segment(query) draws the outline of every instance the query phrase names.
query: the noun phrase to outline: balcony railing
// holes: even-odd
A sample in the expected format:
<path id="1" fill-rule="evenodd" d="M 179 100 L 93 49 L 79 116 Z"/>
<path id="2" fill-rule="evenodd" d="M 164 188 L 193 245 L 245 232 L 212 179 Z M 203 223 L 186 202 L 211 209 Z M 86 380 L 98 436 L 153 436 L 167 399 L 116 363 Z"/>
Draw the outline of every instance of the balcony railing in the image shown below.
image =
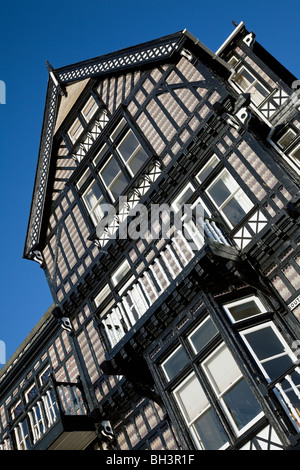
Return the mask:
<path id="1" fill-rule="evenodd" d="M 278 88 L 278 89 L 273 90 L 267 98 L 261 102 L 259 106 L 256 108 L 269 120 L 270 120 L 275 112 L 284 104 L 289 97 L 287 93 L 285 93 L 282 89 Z"/>
<path id="2" fill-rule="evenodd" d="M 282 406 L 290 421 L 298 434 L 300 431 L 300 368 L 298 365 L 294 365 L 288 372 L 283 375 L 276 381 L 269 384 L 268 388 L 272 389 Z"/>
<path id="3" fill-rule="evenodd" d="M 51 430 L 63 421 L 64 417 L 87 416 L 89 411 L 82 385 L 79 379 L 77 383 L 65 382 L 57 382 L 53 377 L 44 389 L 42 393 L 35 398 L 31 404 L 21 409 L 17 417 L 15 417 L 10 426 L 10 434 L 17 450 L 25 450 L 36 449 L 43 439 L 48 435 L 48 444 L 52 445 L 57 435 L 56 431 L 55 438 L 51 439 Z M 61 425 L 61 434 L 63 434 L 63 425 Z"/>
<path id="4" fill-rule="evenodd" d="M 142 271 L 137 279 L 132 280 L 117 300 L 104 315 L 101 315 L 101 304 L 98 311 L 100 319 L 99 324 L 103 339 L 108 351 L 115 347 L 124 336 L 132 329 L 135 324 L 154 304 L 172 283 L 190 263 L 198 252 L 203 248 L 207 240 L 210 239 L 221 244 L 230 245 L 230 244 L 223 232 L 212 219 L 204 218 L 198 227 L 202 226 L 200 230 L 196 230 L 196 224 L 187 226 L 193 231 L 192 242 L 187 240 L 182 232 L 176 232 L 167 240 L 160 239 L 156 244 L 157 250 L 156 256 L 152 258 L 151 263 Z"/>

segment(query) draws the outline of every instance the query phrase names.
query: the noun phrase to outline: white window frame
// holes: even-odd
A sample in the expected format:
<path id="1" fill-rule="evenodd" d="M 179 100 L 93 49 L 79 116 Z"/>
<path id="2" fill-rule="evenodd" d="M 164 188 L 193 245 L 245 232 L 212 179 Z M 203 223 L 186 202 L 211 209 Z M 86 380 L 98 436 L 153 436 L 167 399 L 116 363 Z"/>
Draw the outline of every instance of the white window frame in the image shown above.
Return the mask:
<path id="1" fill-rule="evenodd" d="M 73 144 L 74 143 L 75 143 L 81 134 L 83 132 L 84 128 L 79 118 L 77 117 L 71 126 L 68 131 L 68 134 Z"/>
<path id="2" fill-rule="evenodd" d="M 235 320 L 230 311 L 230 308 L 239 305 L 241 305 L 250 301 L 254 301 L 258 307 L 261 311 L 259 314 L 255 314 L 248 317 L 247 318 L 247 319 L 255 317 L 266 312 L 267 311 L 263 304 L 259 298 L 253 295 L 251 296 L 247 296 L 247 297 L 230 302 L 223 305 L 223 308 L 227 314 L 229 318 L 232 323 L 238 323 L 244 320 Z"/>
<path id="3" fill-rule="evenodd" d="M 97 308 L 111 293 L 111 289 L 109 285 L 110 284 L 106 284 L 98 293 L 95 297 L 94 300 L 94 302 Z"/>
<path id="4" fill-rule="evenodd" d="M 54 423 L 57 419 L 57 413 L 55 410 L 55 405 L 57 408 L 57 404 L 55 400 L 54 396 L 51 395 L 51 391 L 52 391 L 53 394 L 53 390 L 48 390 L 47 390 L 45 395 L 41 396 L 44 407 L 48 423 L 48 428 L 50 428 Z"/>
<path id="5" fill-rule="evenodd" d="M 296 145 L 293 149 L 288 152 L 288 156 L 292 159 L 293 163 L 300 167 L 300 157 L 299 159 L 294 156 L 294 152 L 295 153 L 300 150 L 300 143 L 297 144 L 299 145 Z"/>
<path id="6" fill-rule="evenodd" d="M 81 188 L 84 183 L 88 178 L 90 173 L 89 169 L 88 168 L 82 175 L 76 184 L 76 186 L 79 190 Z"/>
<path id="7" fill-rule="evenodd" d="M 183 223 L 182 230 L 178 232 L 180 236 L 182 236 L 187 243 L 192 241 L 198 249 L 202 248 L 204 244 L 204 230 L 199 231 L 197 225 L 191 220 L 186 223 L 184 221 L 187 215 L 183 213 L 181 219 Z M 172 208 L 174 209 L 175 213 L 179 212 L 184 206 L 188 202 L 184 201 L 179 203 L 179 201 L 184 195 L 186 192 L 187 194 L 190 189 L 194 195 L 195 191 L 195 187 L 192 183 L 188 183 L 181 191 L 171 203 Z M 191 205 L 191 211 L 199 204 L 204 207 L 200 198 L 196 198 L 198 199 Z M 186 231 L 189 238 L 185 237 Z M 187 200 L 191 199 L 189 196 Z M 204 225 L 204 219 L 203 222 Z"/>
<path id="8" fill-rule="evenodd" d="M 111 142 L 112 141 L 114 141 L 120 133 L 125 126 L 126 125 L 126 121 L 123 117 L 120 122 L 117 125 L 110 135 Z"/>
<path id="9" fill-rule="evenodd" d="M 165 368 L 165 364 L 181 349 L 182 349 L 185 351 L 182 345 L 179 345 L 172 353 L 168 355 L 168 356 L 161 364 L 161 369 L 162 369 L 167 380 L 170 381 L 171 379 L 168 374 Z M 183 382 L 181 382 L 180 384 L 181 386 Z M 176 387 L 179 388 L 179 387 L 180 386 Z M 188 360 L 188 355 L 187 358 Z"/>
<path id="10" fill-rule="evenodd" d="M 197 435 L 197 434 L 193 428 L 196 421 L 205 413 L 210 409 L 212 409 L 212 406 L 204 390 L 195 373 L 196 372 L 192 372 L 174 389 L 173 394 L 178 406 L 185 421 L 190 431 L 192 437 L 195 443 L 198 450 L 202 450 L 204 449 Z M 208 404 L 190 421 L 188 421 L 179 399 L 177 395 L 178 391 L 194 376 L 199 383 L 207 400 Z M 229 446 L 229 442 L 227 442 L 217 450 L 224 450 Z M 223 433 L 227 434 L 226 433 L 225 428 Z M 221 422 L 220 423 L 222 426 Z"/>
<path id="11" fill-rule="evenodd" d="M 256 78 L 254 74 L 246 67 L 243 65 L 236 70 L 236 74 L 233 79 L 234 82 L 240 90 L 244 93 L 250 93 L 252 103 L 259 109 L 261 103 L 267 99 L 271 92 L 262 84 L 260 80 Z M 267 96 L 266 96 L 258 103 L 255 102 L 252 96 L 251 90 L 257 85 L 258 84 L 267 92 Z M 249 85 L 244 88 L 242 88 L 238 81 L 237 82 L 236 78 L 238 75 L 242 75 L 243 70 L 247 71 L 247 73 L 253 78 L 253 82 Z"/>
<path id="12" fill-rule="evenodd" d="M 197 181 L 201 184 L 206 180 L 217 165 L 219 164 L 220 160 L 218 156 L 214 153 L 208 161 L 198 172 L 195 177 Z M 212 167 L 211 170 L 201 182 L 201 178 L 200 180 L 201 173 L 203 173 L 210 167 Z"/>
<path id="13" fill-rule="evenodd" d="M 116 199 L 111 190 L 111 189 L 117 181 L 121 176 L 125 176 L 118 162 L 112 154 L 111 154 L 101 168 L 98 173 L 99 176 L 103 184 L 107 190 L 112 201 L 115 201 Z M 113 158 L 114 159 L 119 167 L 119 171 L 112 180 L 109 185 L 107 185 L 101 173 L 110 162 Z"/>
<path id="14" fill-rule="evenodd" d="M 113 273 L 111 277 L 112 282 L 114 286 L 117 286 L 119 283 L 124 277 L 131 269 L 130 265 L 127 259 L 125 259 Z"/>
<path id="15" fill-rule="evenodd" d="M 284 149 L 290 145 L 295 138 L 296 138 L 297 134 L 292 128 L 288 128 L 284 134 L 278 139 L 277 144 L 283 149 Z M 290 133 L 294 134 L 293 135 L 293 137 L 290 142 L 286 145 L 282 145 L 282 140 Z"/>
<path id="16" fill-rule="evenodd" d="M 221 405 L 223 410 L 229 421 L 237 437 L 241 436 L 243 434 L 259 420 L 265 413 L 261 412 L 247 424 L 240 429 L 236 425 L 226 404 L 223 398 L 225 394 L 236 386 L 241 380 L 245 380 L 241 371 L 239 375 L 235 378 L 234 382 L 232 383 L 226 388 L 220 392 L 218 391 L 209 374 L 205 367 L 206 365 L 217 352 L 224 347 L 230 351 L 224 343 L 222 343 L 215 349 L 212 352 L 205 360 L 201 362 L 201 366 L 217 398 Z M 233 358 L 234 362 L 236 363 L 235 359 Z M 240 370 L 237 364 L 236 365 L 239 370 Z"/>
<path id="17" fill-rule="evenodd" d="M 195 193 L 195 189 L 193 185 L 190 183 L 188 183 L 181 191 L 172 202 L 171 204 L 172 206 L 175 210 L 177 212 L 181 209 L 186 202 L 185 202 L 178 204 L 178 202 L 182 197 L 185 193 L 187 193 L 190 188 L 191 190 L 193 195 Z"/>
<path id="18" fill-rule="evenodd" d="M 135 176 L 135 174 L 132 170 L 130 165 L 133 161 L 141 149 L 146 155 L 146 153 L 141 144 L 135 133 L 134 133 L 132 129 L 129 129 L 126 133 L 125 135 L 119 143 L 116 148 L 123 161 L 126 166 L 126 167 L 132 176 Z M 129 156 L 127 162 L 119 149 L 121 146 L 129 136 L 131 134 L 132 134 L 136 140 L 138 144 L 137 146 L 130 156 Z"/>
<path id="19" fill-rule="evenodd" d="M 104 144 L 100 150 L 97 154 L 92 161 L 93 165 L 96 167 L 101 158 L 109 149 L 107 145 L 108 144 Z"/>
<path id="20" fill-rule="evenodd" d="M 262 372 L 265 378 L 270 382 L 271 380 L 266 370 L 264 369 L 263 364 L 266 360 L 271 358 L 264 359 L 262 362 L 258 357 L 255 352 L 247 340 L 246 335 L 248 333 L 269 327 L 271 328 L 282 344 L 285 352 L 276 356 L 278 357 L 287 355 L 291 358 L 292 362 L 296 363 L 297 358 L 285 340 L 272 321 L 268 321 L 268 322 L 248 328 L 240 332 L 241 337 L 248 349 L 251 353 L 258 366 Z"/>
<path id="21" fill-rule="evenodd" d="M 50 365 L 47 365 L 39 375 L 38 378 L 39 383 L 42 387 L 46 384 L 42 382 L 42 378 L 43 376 L 46 372 L 46 371 L 50 369 Z"/>
<path id="22" fill-rule="evenodd" d="M 96 112 L 98 108 L 98 105 L 94 97 L 92 96 L 90 96 L 90 97 L 86 103 L 81 110 L 81 113 L 84 118 L 86 122 L 90 122 L 90 121 Z M 88 108 L 91 108 L 86 112 L 84 111 Z"/>
<path id="23" fill-rule="evenodd" d="M 37 403 L 31 410 L 28 414 L 32 431 L 33 437 L 33 443 L 37 442 L 45 432 L 46 427 L 45 425 L 42 407 L 42 403 L 43 402 L 39 401 Z M 37 410 L 38 408 L 40 415 L 40 419 L 38 416 Z M 41 429 L 41 425 L 43 429 L 42 431 Z"/>
<path id="24" fill-rule="evenodd" d="M 37 389 L 37 387 L 35 383 L 34 383 L 25 391 L 24 395 L 26 403 L 28 403 L 32 400 L 29 400 L 29 394 L 31 390 L 35 388 Z"/>
<path id="25" fill-rule="evenodd" d="M 223 210 L 230 202 L 236 195 L 242 196 L 243 206 L 239 203 L 245 212 L 245 217 L 248 212 L 254 207 L 253 203 L 242 188 L 238 184 L 234 178 L 228 170 L 225 167 L 216 177 L 207 188 L 205 192 L 226 221 L 231 229 L 235 228 L 234 227 L 231 222 L 224 213 Z M 224 202 L 219 206 L 217 204 L 211 195 L 210 196 L 209 190 L 220 180 L 225 176 L 229 178 L 229 186 L 223 182 L 228 189 L 231 193 Z"/>
<path id="26" fill-rule="evenodd" d="M 13 420 L 14 419 L 18 416 L 15 415 L 15 411 L 21 403 L 21 400 L 17 400 L 19 401 L 10 409 L 10 414 Z"/>
<path id="27" fill-rule="evenodd" d="M 92 208 L 89 207 L 86 198 L 87 193 L 91 190 L 94 185 L 98 185 L 97 181 L 93 181 L 85 191 L 83 194 L 82 198 L 89 214 L 95 226 L 97 226 L 97 225 L 101 219 L 99 221 L 97 216 L 95 214 L 97 210 L 97 209 L 105 199 L 103 194 L 101 188 L 100 189 L 101 195 Z"/>
<path id="28" fill-rule="evenodd" d="M 6 438 L 3 442 L 3 444 L 0 444 L 0 450 L 10 450 L 9 440 L 7 439 Z"/>
<path id="29" fill-rule="evenodd" d="M 216 328 L 216 332 L 215 335 L 206 343 L 202 346 L 204 347 L 210 342 L 213 337 L 218 334 L 218 329 L 210 316 L 207 316 L 187 337 L 190 344 L 192 348 L 194 353 L 197 354 L 201 351 L 199 350 L 198 352 L 194 345 L 191 338 L 199 329 L 201 329 L 206 322 L 211 321 L 215 327 Z"/>

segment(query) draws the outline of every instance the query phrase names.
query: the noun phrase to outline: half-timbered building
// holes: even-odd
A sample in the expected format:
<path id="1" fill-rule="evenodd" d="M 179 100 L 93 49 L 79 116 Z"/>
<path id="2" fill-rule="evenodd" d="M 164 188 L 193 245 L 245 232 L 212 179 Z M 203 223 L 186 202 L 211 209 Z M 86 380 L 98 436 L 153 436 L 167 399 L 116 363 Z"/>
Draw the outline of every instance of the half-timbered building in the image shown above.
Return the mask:
<path id="1" fill-rule="evenodd" d="M 255 35 L 240 23 L 215 54 L 186 30 L 90 60 L 55 69 L 48 63 L 49 76 L 38 162 L 23 258 L 38 262 L 46 276 L 54 303 L 24 344 L 0 372 L 0 446 L 4 449 L 230 450 L 251 449 L 300 449 L 300 370 L 299 366 L 300 314 L 300 205 L 299 182 L 300 156 L 300 98 L 297 79 L 256 41 Z"/>

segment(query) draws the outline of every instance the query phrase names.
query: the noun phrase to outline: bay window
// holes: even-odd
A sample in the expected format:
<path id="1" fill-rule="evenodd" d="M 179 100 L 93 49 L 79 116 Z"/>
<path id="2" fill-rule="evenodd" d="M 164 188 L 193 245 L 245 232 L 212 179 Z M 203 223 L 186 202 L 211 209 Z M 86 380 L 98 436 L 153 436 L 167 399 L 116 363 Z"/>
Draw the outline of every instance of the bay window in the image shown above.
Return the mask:
<path id="1" fill-rule="evenodd" d="M 160 364 L 160 369 L 167 384 L 167 389 L 175 402 L 195 444 L 198 449 L 212 450 L 225 449 L 230 445 L 229 435 L 240 436 L 260 419 L 263 415 L 262 410 L 230 351 L 224 343 L 220 343 L 220 333 L 210 316 L 206 316 L 198 326 L 193 328 L 186 337 L 181 337 L 181 344 L 174 349 Z"/>
<path id="2" fill-rule="evenodd" d="M 270 384 L 276 396 L 299 433 L 300 429 L 300 369 L 297 365 L 297 358 L 286 341 L 274 322 L 269 320 L 262 323 L 257 323 L 259 316 L 267 312 L 262 303 L 256 296 L 251 296 L 222 305 L 232 323 L 240 324 L 239 334 L 261 373 Z M 247 328 L 242 320 L 251 320 L 252 326 L 247 321 Z"/>

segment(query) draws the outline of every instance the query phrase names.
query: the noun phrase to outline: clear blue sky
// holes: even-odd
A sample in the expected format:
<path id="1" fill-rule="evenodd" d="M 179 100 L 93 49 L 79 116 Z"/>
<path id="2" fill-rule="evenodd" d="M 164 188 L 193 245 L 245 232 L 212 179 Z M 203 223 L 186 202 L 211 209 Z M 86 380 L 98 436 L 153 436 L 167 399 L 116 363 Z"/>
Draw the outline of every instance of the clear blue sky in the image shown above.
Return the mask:
<path id="1" fill-rule="evenodd" d="M 17 0 L 13 1 L 2 0 L 0 8 L 0 34 L 1 42 L 0 65 L 0 79 L 6 83 L 7 104 L 0 106 L 1 233 L 1 267 L 0 339 L 6 343 L 6 359 L 10 357 L 26 337 L 50 305 L 52 301 L 44 273 L 37 263 L 22 259 L 37 160 L 48 76 L 45 61 L 47 60 L 56 68 L 111 52 L 163 36 L 186 28 L 210 49 L 216 51 L 234 29 L 231 21 L 244 21 L 248 30 L 255 32 L 257 40 L 299 79 L 299 36 L 300 0 L 271 1 L 243 0 L 149 0 L 119 0 Z"/>

